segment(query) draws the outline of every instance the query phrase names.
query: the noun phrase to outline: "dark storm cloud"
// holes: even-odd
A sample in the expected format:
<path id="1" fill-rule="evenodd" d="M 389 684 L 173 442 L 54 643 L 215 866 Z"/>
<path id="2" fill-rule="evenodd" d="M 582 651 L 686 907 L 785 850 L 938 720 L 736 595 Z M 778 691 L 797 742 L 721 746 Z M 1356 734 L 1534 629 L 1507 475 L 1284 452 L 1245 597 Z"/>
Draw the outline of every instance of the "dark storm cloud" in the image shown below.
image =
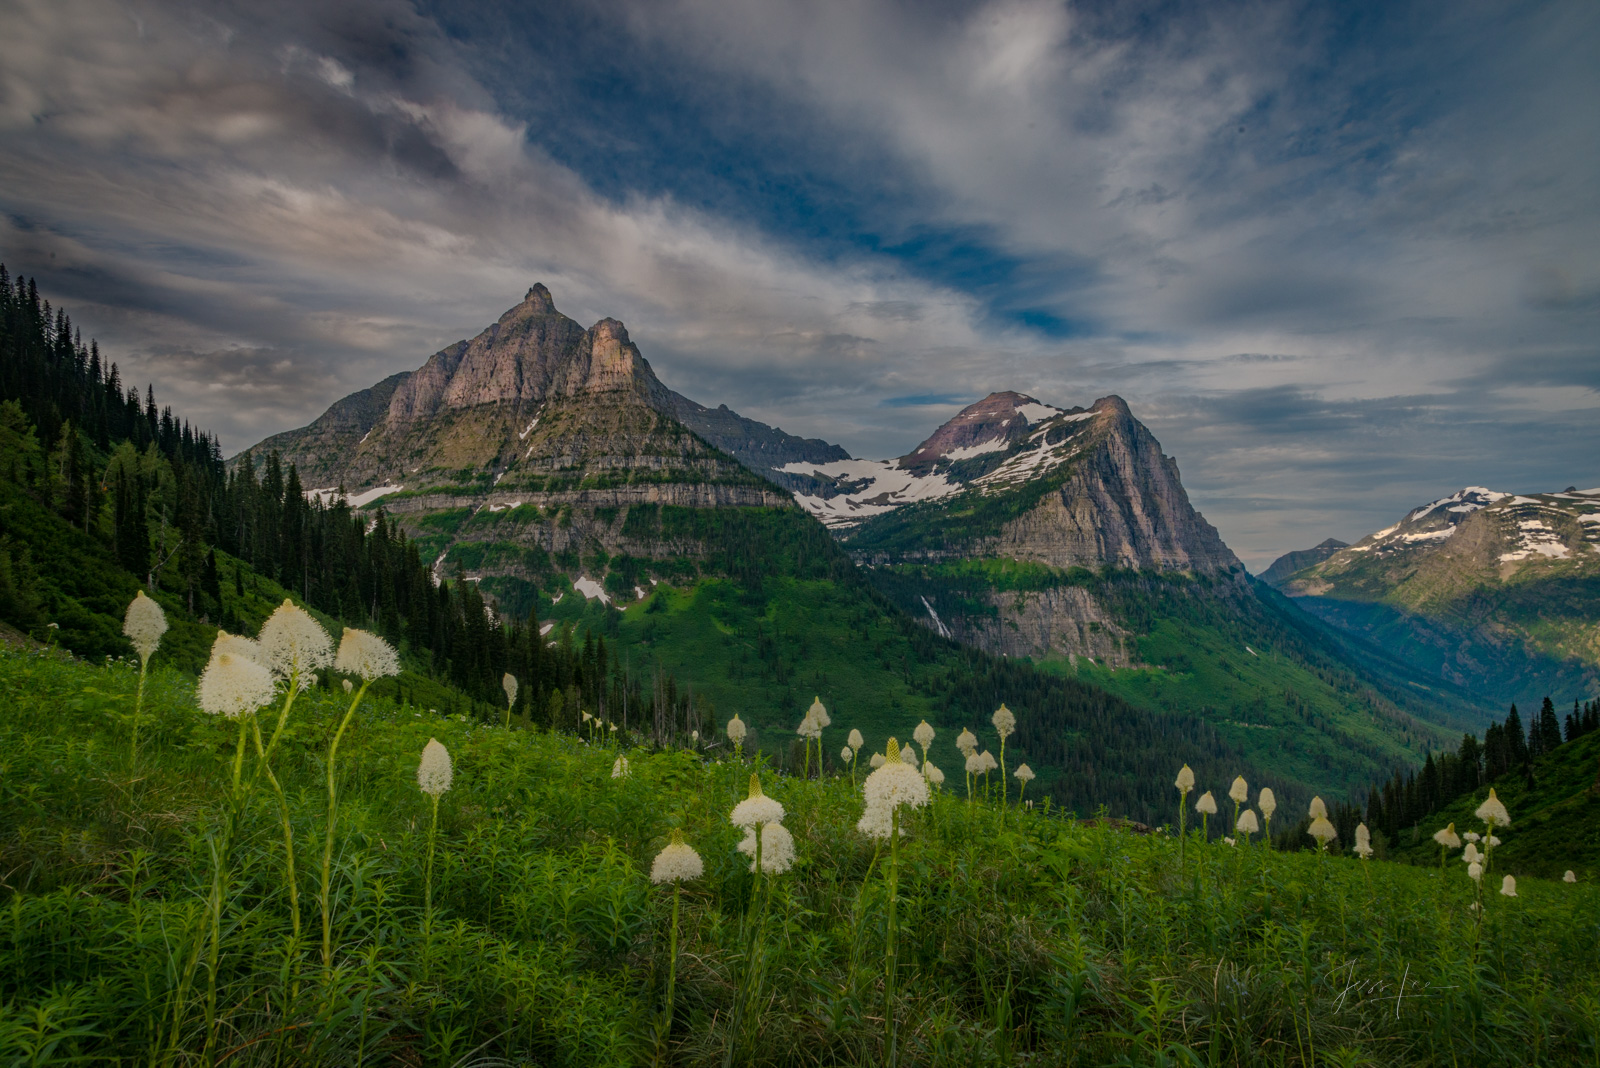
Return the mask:
<path id="1" fill-rule="evenodd" d="M 1252 565 L 1334 533 L 1351 538 L 1466 482 L 1516 489 L 1600 482 L 1596 334 L 1600 321 L 1600 157 L 1587 102 L 1600 97 L 1600 10 L 1591 4 L 1061 4 L 1024 0 L 914 6 L 882 0 L 805 7 L 761 0 L 601 0 L 497 5 L 370 0 L 262 5 L 161 0 L 12 0 L 0 44 L 0 260 L 40 281 L 138 382 L 149 379 L 234 448 L 313 417 L 327 404 L 484 327 L 537 280 L 578 320 L 620 317 L 669 386 L 868 456 L 900 455 L 964 401 L 1009 388 L 1067 406 L 1119 391 L 1179 459 L 1196 500 Z"/>

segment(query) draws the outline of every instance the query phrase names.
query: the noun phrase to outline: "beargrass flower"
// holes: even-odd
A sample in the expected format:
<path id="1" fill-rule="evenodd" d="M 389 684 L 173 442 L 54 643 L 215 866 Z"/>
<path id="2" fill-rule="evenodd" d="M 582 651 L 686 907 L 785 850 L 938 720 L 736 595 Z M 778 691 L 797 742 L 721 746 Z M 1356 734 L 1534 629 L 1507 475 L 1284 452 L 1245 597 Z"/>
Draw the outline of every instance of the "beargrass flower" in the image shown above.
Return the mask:
<path id="1" fill-rule="evenodd" d="M 266 665 L 282 678 L 294 681 L 300 689 L 310 688 L 315 670 L 328 666 L 334 660 L 331 638 L 313 616 L 286 598 L 261 627 L 259 641 Z"/>
<path id="2" fill-rule="evenodd" d="M 1216 814 L 1217 810 L 1217 806 L 1214 798 L 1211 792 L 1207 791 L 1197 801 L 1195 807 L 1196 811 L 1205 815 Z"/>
<path id="3" fill-rule="evenodd" d="M 1567 883 L 1575 883 L 1578 881 L 1574 871 L 1569 869 L 1563 874 L 1563 881 Z"/>
<path id="4" fill-rule="evenodd" d="M 1364 822 L 1358 825 L 1355 834 L 1356 839 L 1353 851 L 1363 859 L 1369 859 L 1373 854 L 1374 850 L 1370 843 L 1370 833 Z"/>
<path id="5" fill-rule="evenodd" d="M 1233 782 L 1230 787 L 1229 796 L 1236 804 L 1244 804 L 1248 799 L 1248 786 L 1246 781 L 1242 776 L 1238 776 Z"/>
<path id="6" fill-rule="evenodd" d="M 653 884 L 673 883 L 700 878 L 703 874 L 703 861 L 699 854 L 685 842 L 681 830 L 673 829 L 669 843 L 655 858 L 651 867 L 650 879 Z"/>
<path id="7" fill-rule="evenodd" d="M 1477 832 L 1469 831 L 1463 833 L 1461 837 L 1466 841 L 1474 843 L 1481 840 L 1481 836 Z"/>
<path id="8" fill-rule="evenodd" d="M 1503 877 L 1500 893 L 1505 896 L 1514 898 L 1518 896 L 1516 889 L 1516 881 L 1513 875 L 1508 874 Z"/>
<path id="9" fill-rule="evenodd" d="M 985 769 L 985 764 L 981 755 L 975 752 L 967 757 L 965 763 L 965 769 L 968 774 L 976 775 L 982 773 Z"/>
<path id="10" fill-rule="evenodd" d="M 1188 765 L 1184 764 L 1180 770 L 1174 784 L 1181 794 L 1186 794 L 1194 789 L 1195 782 L 1195 775 Z"/>
<path id="11" fill-rule="evenodd" d="M 874 769 L 881 768 L 884 764 L 886 759 L 882 753 L 874 753 L 870 759 L 870 766 Z"/>
<path id="12" fill-rule="evenodd" d="M 757 773 L 751 773 L 748 796 L 737 804 L 731 812 L 729 818 L 733 825 L 747 829 L 759 826 L 781 822 L 785 814 L 783 805 L 763 793 Z"/>
<path id="13" fill-rule="evenodd" d="M 399 657 L 394 648 L 383 638 L 360 629 L 347 627 L 343 633 L 333 665 L 336 671 L 358 676 L 368 683 L 378 678 L 398 675 L 400 671 Z"/>
<path id="14" fill-rule="evenodd" d="M 342 689 L 347 695 L 351 694 L 354 688 L 351 680 L 347 678 L 342 680 Z"/>
<path id="15" fill-rule="evenodd" d="M 999 709 L 992 714 L 991 721 L 1003 743 L 1005 738 L 1014 733 L 1015 725 L 1015 716 L 1003 702 Z"/>
<path id="16" fill-rule="evenodd" d="M 854 751 L 847 745 L 840 750 L 840 759 L 842 763 L 850 764 L 854 757 Z"/>
<path id="17" fill-rule="evenodd" d="M 971 756 L 976 750 L 978 742 L 976 737 L 969 729 L 963 728 L 956 741 L 956 746 L 964 755 Z"/>
<path id="18" fill-rule="evenodd" d="M 926 759 L 926 751 L 935 737 L 935 730 L 924 720 L 918 724 L 913 733 L 913 739 L 923 750 L 924 759 Z"/>
<path id="19" fill-rule="evenodd" d="M 275 692 L 275 682 L 270 672 L 252 659 L 230 652 L 214 652 L 199 680 L 196 692 L 197 702 L 203 711 L 235 720 L 271 702 Z"/>
<path id="20" fill-rule="evenodd" d="M 162 637 L 168 628 L 163 610 L 158 603 L 147 597 L 141 588 L 126 609 L 123 632 L 135 649 L 142 661 L 147 661 L 159 646 Z"/>
<path id="21" fill-rule="evenodd" d="M 1497 837 L 1491 834 L 1486 840 L 1489 847 L 1492 848 L 1497 847 L 1502 844 L 1501 840 Z"/>
<path id="22" fill-rule="evenodd" d="M 1491 787 L 1488 797 L 1475 811 L 1475 815 L 1489 826 L 1491 837 L 1494 827 L 1508 827 L 1511 822 L 1506 808 L 1496 795 L 1495 790 Z"/>
<path id="23" fill-rule="evenodd" d="M 431 737 L 423 751 L 417 773 L 419 788 L 422 792 L 436 799 L 451 788 L 453 779 L 453 770 L 450 756 L 446 747 L 435 739 Z"/>
<path id="24" fill-rule="evenodd" d="M 1308 815 L 1313 819 L 1326 818 L 1328 814 L 1327 809 L 1325 804 L 1319 796 L 1314 796 L 1308 808 Z"/>
<path id="25" fill-rule="evenodd" d="M 1224 836 L 1223 840 L 1225 844 L 1231 847 L 1235 847 L 1237 844 L 1236 840 L 1232 837 Z"/>
<path id="26" fill-rule="evenodd" d="M 1174 782 L 1174 786 L 1181 793 L 1178 807 L 1180 827 L 1180 867 L 1182 866 L 1186 840 L 1187 794 L 1192 791 L 1195 785 L 1195 778 L 1193 770 L 1185 763 L 1181 768 Z"/>
<path id="27" fill-rule="evenodd" d="M 1258 820 L 1254 811 L 1250 809 L 1245 809 L 1238 816 L 1235 827 L 1236 831 L 1245 835 L 1248 842 L 1248 836 L 1259 832 L 1260 828 Z"/>
<path id="28" fill-rule="evenodd" d="M 747 734 L 747 727 L 736 713 L 725 727 L 726 734 L 734 746 L 736 754 L 742 755 L 742 745 Z"/>
<path id="29" fill-rule="evenodd" d="M 1451 850 L 1461 847 L 1461 840 L 1456 833 L 1453 822 L 1445 828 L 1434 833 L 1433 840 L 1446 849 Z"/>
<path id="30" fill-rule="evenodd" d="M 854 752 L 858 753 L 864 746 L 864 739 L 861 733 L 858 729 L 852 729 L 848 738 L 848 745 Z"/>
<path id="31" fill-rule="evenodd" d="M 1478 850 L 1475 843 L 1468 842 L 1460 858 L 1463 862 L 1470 863 L 1480 860 L 1482 855 Z"/>
<path id="32" fill-rule="evenodd" d="M 1483 872 L 1483 867 L 1481 863 L 1474 859 L 1468 866 L 1467 872 L 1470 878 L 1476 882 L 1481 880 Z"/>
<path id="33" fill-rule="evenodd" d="M 213 657 L 221 653 L 225 653 L 251 660 L 259 664 L 264 664 L 263 654 L 258 643 L 248 638 L 219 630 L 210 652 Z"/>
<path id="34" fill-rule="evenodd" d="M 819 696 L 815 696 L 813 704 L 807 712 L 819 728 L 825 728 L 831 725 L 831 719 Z"/>
<path id="35" fill-rule="evenodd" d="M 901 750 L 896 740 L 891 738 L 888 743 L 884 764 L 868 776 L 863 787 L 868 808 L 879 805 L 893 808 L 903 805 L 919 809 L 929 803 L 928 783 L 913 767 L 904 762 Z"/>
<path id="36" fill-rule="evenodd" d="M 627 777 L 630 773 L 628 760 L 625 756 L 619 755 L 614 762 L 611 772 L 611 778 L 616 779 Z"/>
<path id="37" fill-rule="evenodd" d="M 939 768 L 930 761 L 924 761 L 922 769 L 923 774 L 929 783 L 937 787 L 942 785 L 945 780 L 945 775 Z"/>
<path id="38" fill-rule="evenodd" d="M 1271 788 L 1263 788 L 1259 795 L 1258 806 L 1264 816 L 1269 822 L 1276 808 L 1275 796 Z"/>
<path id="39" fill-rule="evenodd" d="M 773 875 L 782 874 L 788 871 L 796 857 L 794 842 L 791 834 L 781 823 L 771 822 L 760 825 L 760 868 L 763 873 Z M 756 838 L 756 828 L 747 829 L 745 837 L 737 847 L 739 851 L 752 858 L 749 871 L 755 872 L 757 851 Z"/>
<path id="40" fill-rule="evenodd" d="M 1307 833 L 1318 842 L 1319 849 L 1325 849 L 1330 842 L 1337 838 L 1337 831 L 1333 824 L 1324 816 L 1318 816 L 1313 819 Z"/>
<path id="41" fill-rule="evenodd" d="M 131 734 L 130 760 L 137 760 L 139 720 L 142 712 L 142 698 L 150 656 L 157 650 L 162 636 L 168 628 L 163 609 L 140 589 L 126 610 L 123 631 L 140 657 L 140 671 Z M 51 629 L 58 629 L 58 624 L 50 623 Z"/>

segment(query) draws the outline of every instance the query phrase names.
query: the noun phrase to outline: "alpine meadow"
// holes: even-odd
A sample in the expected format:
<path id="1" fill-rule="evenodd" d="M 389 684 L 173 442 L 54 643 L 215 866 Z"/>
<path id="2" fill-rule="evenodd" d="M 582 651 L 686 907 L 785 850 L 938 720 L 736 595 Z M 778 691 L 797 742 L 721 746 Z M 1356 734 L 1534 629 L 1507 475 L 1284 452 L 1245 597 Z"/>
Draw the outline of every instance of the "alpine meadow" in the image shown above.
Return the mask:
<path id="1" fill-rule="evenodd" d="M 691 0 L 0 0 L 0 1068 L 1112 1068 L 1600 1068 L 1600 151 L 1593 136 L 1600 7 L 1582 0 L 1363 3 Z"/>

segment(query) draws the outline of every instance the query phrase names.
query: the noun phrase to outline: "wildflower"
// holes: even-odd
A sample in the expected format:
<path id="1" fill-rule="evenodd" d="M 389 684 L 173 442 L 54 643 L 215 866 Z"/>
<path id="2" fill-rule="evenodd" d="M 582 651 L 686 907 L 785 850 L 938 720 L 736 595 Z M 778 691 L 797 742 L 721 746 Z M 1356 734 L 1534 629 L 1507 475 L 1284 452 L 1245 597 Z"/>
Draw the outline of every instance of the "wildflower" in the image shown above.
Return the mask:
<path id="1" fill-rule="evenodd" d="M 1573 870 L 1568 869 L 1563 876 L 1563 881 L 1567 883 L 1577 883 L 1577 878 Z"/>
<path id="2" fill-rule="evenodd" d="M 848 738 L 848 744 L 851 749 L 858 753 L 864 746 L 864 739 L 859 730 L 852 729 Z"/>
<path id="3" fill-rule="evenodd" d="M 924 720 L 918 724 L 913 733 L 913 740 L 923 749 L 925 758 L 927 748 L 935 738 L 935 730 Z"/>
<path id="4" fill-rule="evenodd" d="M 763 825 L 779 823 L 784 817 L 785 811 L 781 803 L 763 794 L 757 773 L 751 773 L 748 797 L 737 804 L 730 814 L 729 819 L 733 825 L 747 829 Z"/>
<path id="5" fill-rule="evenodd" d="M 214 657 L 220 653 L 228 653 L 262 664 L 264 660 L 259 644 L 251 639 L 219 630 L 210 654 Z"/>
<path id="6" fill-rule="evenodd" d="M 808 711 L 808 715 L 816 724 L 820 728 L 825 728 L 831 725 L 831 718 L 817 695 L 814 699 L 813 704 Z"/>
<path id="7" fill-rule="evenodd" d="M 333 658 L 331 639 L 315 618 L 286 598 L 262 626 L 259 641 L 267 666 L 282 678 L 294 680 L 301 690 L 309 688 L 314 671 L 330 664 Z"/>
<path id="8" fill-rule="evenodd" d="M 1324 816 L 1318 816 L 1313 819 L 1307 833 L 1317 840 L 1320 849 L 1325 849 L 1329 842 L 1337 838 L 1337 831 L 1333 824 Z"/>
<path id="9" fill-rule="evenodd" d="M 1265 819 L 1269 822 L 1276 808 L 1275 796 L 1271 788 L 1263 788 L 1259 796 L 1258 805 Z"/>
<path id="10" fill-rule="evenodd" d="M 1195 808 L 1196 811 L 1204 815 L 1216 814 L 1217 810 L 1217 806 L 1214 798 L 1210 791 L 1206 791 L 1197 801 Z"/>
<path id="11" fill-rule="evenodd" d="M 1370 858 L 1374 851 L 1370 843 L 1370 832 L 1364 823 L 1360 823 L 1356 830 L 1356 841 L 1353 851 L 1364 860 Z"/>
<path id="12" fill-rule="evenodd" d="M 168 628 L 164 613 L 159 604 L 147 597 L 141 588 L 126 609 L 123 632 L 140 656 L 141 661 L 146 661 L 158 648 L 161 638 Z"/>
<path id="13" fill-rule="evenodd" d="M 792 865 L 796 856 L 792 835 L 781 823 L 769 822 L 760 826 L 760 866 L 763 873 L 776 875 L 785 873 Z M 739 851 L 752 858 L 750 871 L 756 871 L 756 828 L 747 829 L 745 838 L 738 844 Z"/>
<path id="14" fill-rule="evenodd" d="M 1475 860 L 1468 865 L 1467 872 L 1470 878 L 1476 882 L 1481 880 L 1483 872 L 1483 865 Z"/>
<path id="15" fill-rule="evenodd" d="M 420 791 L 436 799 L 452 787 L 453 771 L 450 757 L 446 746 L 431 737 L 423 751 L 419 765 L 417 775 Z"/>
<path id="16" fill-rule="evenodd" d="M 347 695 L 351 693 L 354 689 L 352 681 L 349 678 L 342 680 L 342 688 Z"/>
<path id="17" fill-rule="evenodd" d="M 1194 773 L 1188 765 L 1184 763 L 1173 784 L 1180 794 L 1178 809 L 1180 820 L 1180 866 L 1182 865 L 1183 855 L 1186 840 L 1187 794 L 1193 790 L 1195 783 Z"/>
<path id="18" fill-rule="evenodd" d="M 919 767 L 919 761 L 915 751 L 909 744 L 901 748 L 901 758 L 904 763 L 913 768 Z"/>
<path id="19" fill-rule="evenodd" d="M 883 805 L 891 808 L 903 805 L 919 809 L 929 802 L 928 783 L 914 768 L 903 761 L 902 752 L 895 739 L 890 738 L 884 763 L 867 777 L 863 787 L 868 807 Z"/>
<path id="20" fill-rule="evenodd" d="M 519 687 L 517 678 L 509 673 L 504 673 L 502 679 L 502 687 L 507 698 L 508 708 L 506 720 L 506 725 L 509 726 L 509 718 L 510 710 L 516 699 Z"/>
<path id="21" fill-rule="evenodd" d="M 1482 856 L 1477 849 L 1476 844 L 1469 842 L 1466 846 L 1460 859 L 1469 864 L 1480 860 Z"/>
<path id="22" fill-rule="evenodd" d="M 1495 836 L 1491 835 L 1486 839 L 1487 844 L 1490 848 L 1497 847 L 1502 844 L 1500 839 Z"/>
<path id="23" fill-rule="evenodd" d="M 1015 715 L 1002 703 L 1001 707 L 992 715 L 991 720 L 1004 745 L 1004 739 L 1014 732 L 1015 726 Z"/>
<path id="24" fill-rule="evenodd" d="M 1186 794 L 1194 789 L 1195 775 L 1186 763 L 1181 769 L 1174 784 L 1181 794 Z"/>
<path id="25" fill-rule="evenodd" d="M 347 627 L 343 633 L 333 665 L 335 670 L 342 673 L 356 675 L 368 683 L 377 678 L 397 675 L 400 670 L 398 655 L 392 646 L 384 639 L 367 631 Z"/>
<path id="26" fill-rule="evenodd" d="M 615 779 L 624 778 L 630 774 L 628 761 L 626 757 L 619 755 L 614 762 L 611 772 L 611 778 Z"/>
<path id="27" fill-rule="evenodd" d="M 874 753 L 869 762 L 871 767 L 876 770 L 884 765 L 886 759 L 882 753 Z"/>
<path id="28" fill-rule="evenodd" d="M 1248 836 L 1259 831 L 1259 824 L 1255 812 L 1250 809 L 1245 809 L 1238 816 L 1235 829 L 1246 836 L 1248 842 Z"/>
<path id="29" fill-rule="evenodd" d="M 1227 846 L 1233 847 L 1237 845 L 1235 838 L 1224 836 L 1223 840 Z"/>
<path id="30" fill-rule="evenodd" d="M 927 781 L 936 787 L 942 785 L 945 781 L 945 775 L 939 768 L 930 761 L 924 761 L 923 766 L 923 774 Z"/>
<path id="31" fill-rule="evenodd" d="M 841 762 L 847 764 L 852 763 L 854 756 L 854 752 L 850 746 L 846 745 L 841 749 L 840 756 Z"/>
<path id="32" fill-rule="evenodd" d="M 1024 784 L 1033 781 L 1036 777 L 1029 766 L 1023 762 L 1012 775 Z"/>
<path id="33" fill-rule="evenodd" d="M 1468 831 L 1463 834 L 1462 838 L 1466 841 L 1474 843 L 1481 840 L 1481 836 L 1476 832 Z"/>
<path id="34" fill-rule="evenodd" d="M 965 763 L 965 770 L 970 775 L 982 774 L 985 770 L 985 763 L 981 755 L 975 752 L 967 757 Z"/>
<path id="35" fill-rule="evenodd" d="M 996 770 L 998 766 L 992 752 L 984 751 L 977 754 L 982 763 L 982 773 L 986 774 L 991 771 Z"/>
<path id="36" fill-rule="evenodd" d="M 1456 834 L 1453 822 L 1445 828 L 1434 833 L 1433 840 L 1446 849 L 1452 850 L 1461 847 L 1461 840 Z"/>
<path id="37" fill-rule="evenodd" d="M 253 660 L 230 652 L 214 653 L 199 679 L 196 695 L 200 709 L 232 720 L 272 702 L 275 689 L 274 681 L 269 671 Z"/>
<path id="38" fill-rule="evenodd" d="M 1237 804 L 1241 804 L 1247 801 L 1248 797 L 1248 787 L 1245 779 L 1241 775 L 1233 781 L 1229 791 L 1229 797 Z"/>
<path id="39" fill-rule="evenodd" d="M 1507 874 L 1503 879 L 1500 893 L 1505 896 L 1514 898 L 1518 896 L 1516 889 L 1516 881 L 1514 876 Z"/>
<path id="40" fill-rule="evenodd" d="M 1327 809 L 1320 796 L 1314 796 L 1308 808 L 1308 814 L 1312 819 L 1327 818 Z"/>
<path id="41" fill-rule="evenodd" d="M 742 745 L 747 733 L 747 727 L 736 713 L 733 718 L 728 722 L 725 728 L 726 735 L 734 745 L 736 754 L 742 754 Z"/>
<path id="42" fill-rule="evenodd" d="M 958 737 L 956 743 L 958 750 L 970 757 L 976 750 L 978 742 L 976 736 L 968 729 L 964 728 Z"/>
<path id="43" fill-rule="evenodd" d="M 691 741 L 697 744 L 698 740 L 698 730 L 691 730 Z"/>
<path id="44" fill-rule="evenodd" d="M 803 719 L 797 731 L 800 736 L 808 740 L 819 739 L 822 733 L 822 726 L 808 713 Z"/>
<path id="45" fill-rule="evenodd" d="M 669 843 L 654 859 L 650 875 L 651 882 L 655 884 L 670 883 L 699 878 L 703 873 L 703 861 L 699 854 L 684 841 L 681 830 L 673 829 Z"/>
<path id="46" fill-rule="evenodd" d="M 1487 824 L 1492 835 L 1493 827 L 1508 827 L 1511 821 L 1506 808 L 1502 802 L 1496 797 L 1495 790 L 1491 787 L 1488 797 L 1475 811 L 1475 815 Z"/>

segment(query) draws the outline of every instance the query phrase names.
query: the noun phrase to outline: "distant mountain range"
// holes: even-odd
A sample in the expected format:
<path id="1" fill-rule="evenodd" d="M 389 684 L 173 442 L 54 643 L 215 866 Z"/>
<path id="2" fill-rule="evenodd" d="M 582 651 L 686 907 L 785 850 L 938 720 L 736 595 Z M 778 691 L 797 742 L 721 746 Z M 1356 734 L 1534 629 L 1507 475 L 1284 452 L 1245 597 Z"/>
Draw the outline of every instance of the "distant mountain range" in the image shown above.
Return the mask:
<path id="1" fill-rule="evenodd" d="M 1494 704 L 1535 700 L 1547 693 L 1565 699 L 1585 698 L 1600 689 L 1600 488 L 1519 494 L 1471 486 L 1413 509 L 1397 522 L 1350 545 L 1323 552 L 1331 543 L 1278 559 L 1262 576 L 1308 611 L 1343 630 L 1391 649 L 1422 671 L 1482 695 Z"/>
<path id="2" fill-rule="evenodd" d="M 1224 745 L 1299 783 L 1335 790 L 1367 781 L 1485 719 L 1494 706 L 1458 680 L 1422 673 L 1347 630 L 1330 629 L 1269 588 L 1256 581 L 1188 500 L 1175 462 L 1117 396 L 1063 408 L 1016 392 L 995 392 L 957 414 L 904 457 L 873 461 L 686 398 L 663 385 L 619 322 L 607 318 L 586 329 L 557 311 L 546 287 L 538 286 L 483 333 L 433 354 L 422 367 L 340 400 L 310 426 L 266 439 L 246 454 L 255 463 L 272 450 L 297 467 L 307 491 L 387 511 L 408 529 L 441 575 L 458 569 L 497 599 L 501 608 L 609 638 L 645 665 L 659 662 L 726 707 L 740 707 L 764 726 L 784 725 L 815 690 L 886 712 L 940 701 L 940 688 L 972 684 L 951 666 L 918 673 L 906 645 L 866 636 L 909 626 L 996 658 L 1032 663 L 1042 677 L 1115 695 L 1174 724 L 1204 723 Z M 1281 565 L 1299 573 L 1350 550 L 1331 542 Z"/>

